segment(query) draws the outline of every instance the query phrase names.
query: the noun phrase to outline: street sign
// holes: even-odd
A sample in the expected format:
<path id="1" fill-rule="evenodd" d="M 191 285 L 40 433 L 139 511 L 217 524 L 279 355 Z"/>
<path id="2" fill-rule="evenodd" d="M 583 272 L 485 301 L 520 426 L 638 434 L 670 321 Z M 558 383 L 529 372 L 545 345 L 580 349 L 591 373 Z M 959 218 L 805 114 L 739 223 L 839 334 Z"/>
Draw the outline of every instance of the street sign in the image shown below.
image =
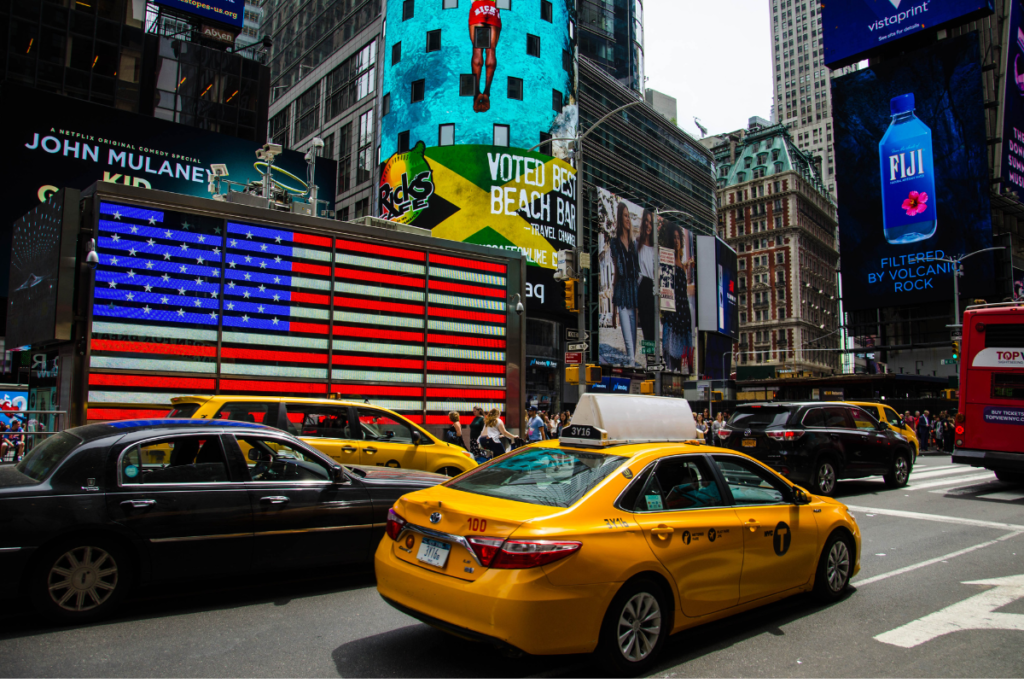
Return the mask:
<path id="1" fill-rule="evenodd" d="M 941 364 L 946 365 L 955 365 L 957 362 L 957 360 L 950 358 L 946 359 L 942 359 Z"/>
<path id="2" fill-rule="evenodd" d="M 577 343 L 571 343 L 567 345 L 567 351 L 572 352 L 581 352 L 586 351 L 589 347 L 588 343 L 582 342 Z"/>
<path id="3" fill-rule="evenodd" d="M 567 341 L 576 341 L 580 340 L 580 335 L 579 330 L 566 328 L 565 333 L 565 337 Z M 588 332 L 584 331 L 583 333 L 582 340 L 584 341 L 588 340 L 590 336 Z"/>
<path id="4" fill-rule="evenodd" d="M 952 341 L 962 341 L 962 329 L 953 329 L 950 333 L 950 337 Z"/>
<path id="5" fill-rule="evenodd" d="M 578 365 L 582 363 L 582 352 L 566 352 L 565 355 L 565 365 Z"/>
<path id="6" fill-rule="evenodd" d="M 641 346 L 643 354 L 655 354 L 655 340 L 648 340 L 644 339 L 646 340 L 641 340 Z"/>
<path id="7" fill-rule="evenodd" d="M 658 364 L 654 365 L 646 365 L 646 371 L 651 372 L 657 372 L 664 371 L 666 367 L 664 364 Z"/>
<path id="8" fill-rule="evenodd" d="M 656 353 L 646 353 L 645 356 L 645 365 L 650 366 L 656 364 L 658 362 Z"/>

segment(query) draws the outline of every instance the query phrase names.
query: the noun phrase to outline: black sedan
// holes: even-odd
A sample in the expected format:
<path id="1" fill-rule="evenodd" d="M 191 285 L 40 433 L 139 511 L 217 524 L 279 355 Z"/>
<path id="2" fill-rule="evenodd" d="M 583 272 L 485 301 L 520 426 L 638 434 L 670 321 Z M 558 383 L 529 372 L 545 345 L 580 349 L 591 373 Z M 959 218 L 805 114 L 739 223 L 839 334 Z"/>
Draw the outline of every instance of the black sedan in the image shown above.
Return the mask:
<path id="1" fill-rule="evenodd" d="M 73 428 L 44 440 L 17 465 L 0 467 L 0 574 L 8 585 L 28 591 L 37 609 L 57 620 L 71 622 L 99 619 L 114 609 L 134 587 L 150 583 L 189 580 L 204 576 L 260 572 L 370 561 L 386 526 L 387 511 L 401 495 L 441 483 L 446 477 L 425 472 L 368 467 L 344 467 L 283 431 L 249 423 L 207 420 L 162 419 L 113 422 Z"/>

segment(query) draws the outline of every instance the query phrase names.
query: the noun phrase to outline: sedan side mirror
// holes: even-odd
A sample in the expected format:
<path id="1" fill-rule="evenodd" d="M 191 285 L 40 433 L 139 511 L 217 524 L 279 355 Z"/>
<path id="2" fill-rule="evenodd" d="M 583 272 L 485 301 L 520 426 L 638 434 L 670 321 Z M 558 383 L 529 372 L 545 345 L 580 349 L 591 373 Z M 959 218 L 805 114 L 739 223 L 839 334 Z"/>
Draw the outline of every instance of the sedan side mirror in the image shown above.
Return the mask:
<path id="1" fill-rule="evenodd" d="M 812 502 L 810 495 L 802 489 L 794 486 L 792 490 L 796 504 L 801 505 L 808 504 Z"/>
<path id="2" fill-rule="evenodd" d="M 270 455 L 259 449 L 253 448 L 248 451 L 248 460 L 255 462 L 271 462 L 272 459 Z"/>
<path id="3" fill-rule="evenodd" d="M 332 479 L 335 484 L 349 484 L 350 481 L 345 473 L 344 468 L 340 467 L 335 467 L 332 472 Z"/>

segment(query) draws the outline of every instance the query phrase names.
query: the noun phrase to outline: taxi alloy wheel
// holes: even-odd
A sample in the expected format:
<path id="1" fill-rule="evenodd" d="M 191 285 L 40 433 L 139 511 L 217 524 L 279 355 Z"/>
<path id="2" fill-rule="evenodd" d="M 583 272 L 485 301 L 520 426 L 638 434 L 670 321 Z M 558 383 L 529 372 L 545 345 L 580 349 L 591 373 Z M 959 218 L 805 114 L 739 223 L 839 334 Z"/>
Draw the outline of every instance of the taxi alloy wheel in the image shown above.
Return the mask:
<path id="1" fill-rule="evenodd" d="M 884 480 L 887 485 L 891 487 L 901 487 L 907 485 L 911 468 L 906 456 L 902 453 L 895 455 L 891 470 L 884 476 Z"/>
<path id="2" fill-rule="evenodd" d="M 849 535 L 840 529 L 830 535 L 825 545 L 817 568 L 814 586 L 815 597 L 824 602 L 829 602 L 838 599 L 848 588 L 853 563 L 852 541 Z"/>
<path id="3" fill-rule="evenodd" d="M 822 459 L 818 464 L 812 483 L 815 493 L 828 496 L 832 494 L 836 486 L 837 476 L 835 468 L 831 460 L 827 459 Z"/>
<path id="4" fill-rule="evenodd" d="M 101 619 L 117 607 L 124 598 L 131 580 L 132 568 L 118 544 L 99 538 L 74 541 L 49 548 L 39 559 L 32 577 L 32 595 L 36 608 L 55 621 L 66 623 L 77 623 Z"/>
<path id="5" fill-rule="evenodd" d="M 598 652 L 606 664 L 619 675 L 632 675 L 640 672 L 650 664 L 662 647 L 671 623 L 669 608 L 658 585 L 651 581 L 641 579 L 629 582 L 616 596 L 609 608 L 602 628 L 601 641 Z"/>
<path id="6" fill-rule="evenodd" d="M 640 662 L 650 655 L 661 634 L 661 612 L 657 601 L 651 593 L 642 592 L 634 595 L 624 606 L 619 618 L 617 632 L 617 642 L 624 658 L 631 662 Z"/>

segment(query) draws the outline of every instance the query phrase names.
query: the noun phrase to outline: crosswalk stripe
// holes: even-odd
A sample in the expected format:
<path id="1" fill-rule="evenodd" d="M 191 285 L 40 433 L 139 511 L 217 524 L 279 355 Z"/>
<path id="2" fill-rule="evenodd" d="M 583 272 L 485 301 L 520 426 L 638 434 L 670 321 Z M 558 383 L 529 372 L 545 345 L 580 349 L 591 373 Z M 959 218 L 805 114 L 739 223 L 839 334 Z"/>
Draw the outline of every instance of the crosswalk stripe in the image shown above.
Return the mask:
<path id="1" fill-rule="evenodd" d="M 919 465 L 915 465 L 914 471 L 927 471 L 931 472 L 935 471 L 961 469 L 965 466 L 961 465 L 947 465 L 939 466 Z"/>
<path id="2" fill-rule="evenodd" d="M 917 490 L 941 486 L 946 486 L 956 484 L 960 484 L 972 482 L 977 482 L 983 480 L 994 480 L 994 475 L 992 472 L 982 475 L 977 475 L 955 479 L 944 479 L 907 487 L 905 490 Z"/>
<path id="3" fill-rule="evenodd" d="M 970 466 L 958 466 L 949 470 L 937 471 L 930 470 L 919 474 L 917 470 L 912 471 L 910 477 L 911 481 L 918 479 L 925 479 L 955 475 L 965 474 L 969 472 L 977 473 L 976 469 Z"/>

